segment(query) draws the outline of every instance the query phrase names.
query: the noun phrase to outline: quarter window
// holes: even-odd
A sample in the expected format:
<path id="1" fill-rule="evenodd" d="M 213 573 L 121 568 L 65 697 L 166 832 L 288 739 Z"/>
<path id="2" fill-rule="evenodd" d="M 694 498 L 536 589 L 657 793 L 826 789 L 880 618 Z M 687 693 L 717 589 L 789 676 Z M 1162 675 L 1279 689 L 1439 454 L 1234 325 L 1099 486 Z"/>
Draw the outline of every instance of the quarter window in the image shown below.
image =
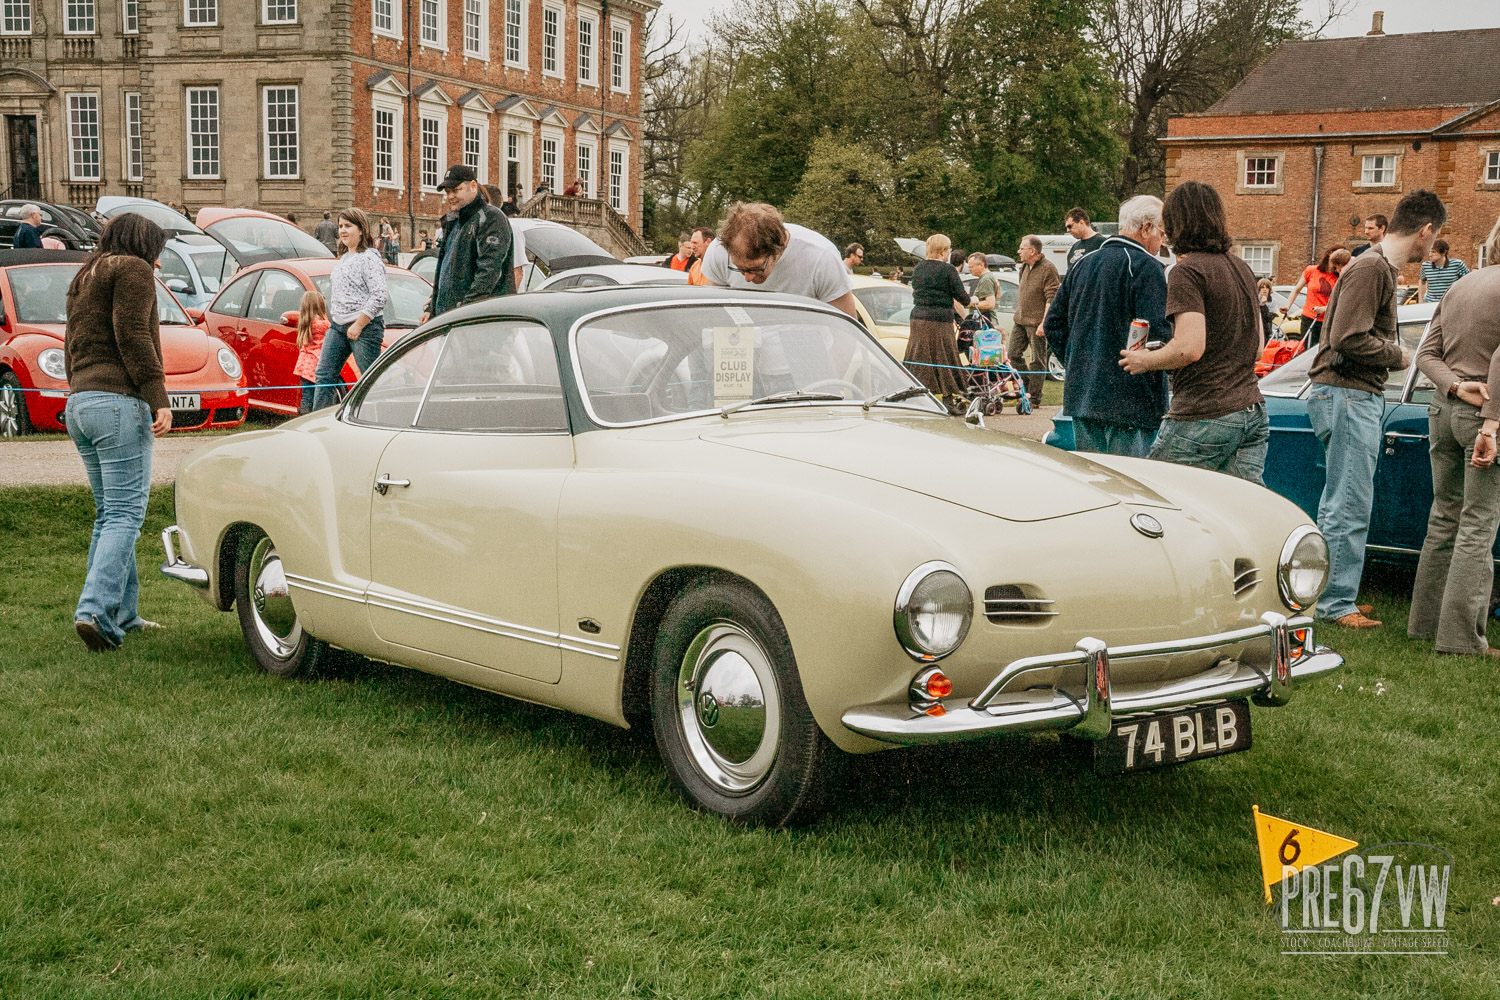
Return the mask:
<path id="1" fill-rule="evenodd" d="M 1361 184 L 1369 186 L 1391 186 L 1395 184 L 1395 172 L 1396 156 L 1388 154 L 1363 155 L 1362 161 Z"/>
<path id="2" fill-rule="evenodd" d="M 358 423 L 386 427 L 403 428 L 412 426 L 445 342 L 446 333 L 441 333 L 410 346 L 379 371 L 360 391 L 351 413 L 351 419 Z"/>
<path id="3" fill-rule="evenodd" d="M 216 26 L 218 22 L 218 0 L 186 0 L 185 17 L 185 23 L 189 26 Z"/>
<path id="4" fill-rule="evenodd" d="M 300 170 L 299 121 L 299 92 L 297 86 L 285 87 L 266 87 L 264 91 L 264 119 L 266 158 L 265 168 L 267 178 L 297 178 Z"/>
<path id="5" fill-rule="evenodd" d="M 32 25 L 31 6 L 31 0 L 4 0 L 0 6 L 0 33 L 9 34 L 30 34 Z"/>
<path id="6" fill-rule="evenodd" d="M 1239 249 L 1242 257 L 1257 277 L 1272 277 L 1274 268 L 1274 247 L 1268 246 L 1244 246 Z"/>
<path id="7" fill-rule="evenodd" d="M 463 326 L 450 330 L 414 426 L 445 431 L 521 433 L 558 433 L 570 429 L 551 336 L 544 326 L 498 322 Z"/>
<path id="8" fill-rule="evenodd" d="M 96 29 L 96 9 L 95 0 L 65 0 L 65 33 L 72 34 L 94 34 Z"/>
<path id="9" fill-rule="evenodd" d="M 1278 163 L 1275 157 L 1252 157 L 1245 160 L 1245 179 L 1244 183 L 1246 187 L 1275 187 L 1277 183 L 1277 173 Z"/>
<path id="10" fill-rule="evenodd" d="M 220 169 L 219 116 L 219 89 L 215 88 L 191 88 L 187 92 L 189 163 L 189 176 L 196 178 L 218 178 Z"/>
<path id="11" fill-rule="evenodd" d="M 99 106 L 99 97 L 95 94 L 70 94 L 68 98 L 68 111 L 71 179 L 77 181 L 98 181 L 101 177 Z"/>

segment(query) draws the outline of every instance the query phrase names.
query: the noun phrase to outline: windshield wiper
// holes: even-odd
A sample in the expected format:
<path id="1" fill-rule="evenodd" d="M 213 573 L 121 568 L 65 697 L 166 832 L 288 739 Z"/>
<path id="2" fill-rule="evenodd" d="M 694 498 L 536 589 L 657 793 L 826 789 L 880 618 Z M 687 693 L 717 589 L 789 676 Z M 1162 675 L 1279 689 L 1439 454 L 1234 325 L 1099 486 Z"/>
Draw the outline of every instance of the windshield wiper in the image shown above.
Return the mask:
<path id="1" fill-rule="evenodd" d="M 817 392 L 808 392 L 797 390 L 791 390 L 771 394 L 764 396 L 727 405 L 720 410 L 720 415 L 727 419 L 730 414 L 739 410 L 756 405 L 784 402 L 803 401 L 843 401 L 844 397 L 839 393 Z"/>
<path id="2" fill-rule="evenodd" d="M 866 400 L 862 404 L 862 408 L 866 411 L 870 410 L 872 406 L 888 402 L 897 402 L 917 396 L 927 394 L 928 390 L 923 386 L 911 386 L 897 390 Z"/>

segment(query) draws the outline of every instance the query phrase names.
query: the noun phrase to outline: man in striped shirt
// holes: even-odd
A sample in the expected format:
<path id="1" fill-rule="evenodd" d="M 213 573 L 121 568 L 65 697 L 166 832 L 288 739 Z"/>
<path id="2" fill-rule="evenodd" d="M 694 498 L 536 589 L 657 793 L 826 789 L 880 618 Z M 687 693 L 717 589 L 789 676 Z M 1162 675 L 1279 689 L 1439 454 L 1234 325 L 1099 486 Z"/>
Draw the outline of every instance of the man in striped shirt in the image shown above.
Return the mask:
<path id="1" fill-rule="evenodd" d="M 1456 257 L 1449 257 L 1449 245 L 1444 239 L 1438 239 L 1434 243 L 1427 260 L 1422 263 L 1419 287 L 1419 300 L 1423 302 L 1438 302 L 1452 284 L 1469 272 L 1467 266 Z"/>

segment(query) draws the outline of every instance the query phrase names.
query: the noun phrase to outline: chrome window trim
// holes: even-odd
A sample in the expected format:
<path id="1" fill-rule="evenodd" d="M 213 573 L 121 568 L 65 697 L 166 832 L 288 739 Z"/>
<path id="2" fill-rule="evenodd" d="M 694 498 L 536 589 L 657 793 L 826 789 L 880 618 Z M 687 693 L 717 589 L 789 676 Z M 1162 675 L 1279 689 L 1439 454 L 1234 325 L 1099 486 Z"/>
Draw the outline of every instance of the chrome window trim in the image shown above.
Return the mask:
<path id="1" fill-rule="evenodd" d="M 750 297 L 726 297 L 722 298 L 675 300 L 634 304 L 603 309 L 584 315 L 574 322 L 569 331 L 567 343 L 570 363 L 581 402 L 587 415 L 597 426 L 610 429 L 637 427 L 720 414 L 720 407 L 628 422 L 614 422 L 601 419 L 594 410 L 582 371 L 577 339 L 580 330 L 589 323 L 614 314 L 660 309 L 688 307 L 767 306 L 802 310 L 835 316 L 853 324 L 858 331 L 866 337 L 877 351 L 890 356 L 870 331 L 846 313 L 830 305 L 809 299 L 804 302 L 772 301 Z M 764 404 L 768 408 L 862 406 L 862 400 L 825 401 Z M 895 407 L 934 416 L 941 416 L 938 412 L 896 403 Z M 907 372 L 913 387 L 920 386 L 920 382 Z M 892 358 L 895 364 L 905 370 L 901 363 Z"/>

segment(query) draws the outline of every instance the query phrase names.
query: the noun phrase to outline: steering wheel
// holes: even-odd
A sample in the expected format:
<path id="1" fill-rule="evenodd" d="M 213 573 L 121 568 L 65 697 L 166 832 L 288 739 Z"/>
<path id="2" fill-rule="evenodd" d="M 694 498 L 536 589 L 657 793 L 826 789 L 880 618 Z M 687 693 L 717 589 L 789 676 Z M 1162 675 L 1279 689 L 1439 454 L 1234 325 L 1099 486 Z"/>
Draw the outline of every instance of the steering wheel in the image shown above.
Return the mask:
<path id="1" fill-rule="evenodd" d="M 826 378 L 801 387 L 799 391 L 806 392 L 818 391 L 826 387 L 840 387 L 850 389 L 852 399 L 863 399 L 864 395 L 859 387 L 848 381 L 838 378 Z"/>

